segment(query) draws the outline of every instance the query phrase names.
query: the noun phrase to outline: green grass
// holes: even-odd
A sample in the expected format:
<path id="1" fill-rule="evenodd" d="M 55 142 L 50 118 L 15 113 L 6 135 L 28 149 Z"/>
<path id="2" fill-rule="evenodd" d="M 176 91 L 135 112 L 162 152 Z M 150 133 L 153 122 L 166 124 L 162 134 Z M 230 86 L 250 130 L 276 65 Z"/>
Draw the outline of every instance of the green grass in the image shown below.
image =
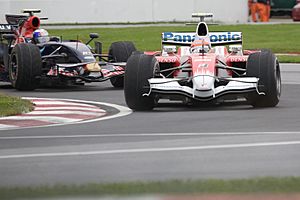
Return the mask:
<path id="1" fill-rule="evenodd" d="M 293 177 L 279 178 L 266 177 L 264 178 L 228 180 L 214 180 L 182 181 L 177 180 L 162 182 L 141 182 L 121 183 L 99 184 L 73 185 L 64 185 L 48 186 L 11 188 L 5 187 L 0 188 L 0 195 L 1 199 L 9 200 L 21 198 L 26 199 L 41 198 L 45 197 L 50 198 L 60 197 L 96 196 L 111 196 L 146 195 L 158 195 L 171 194 L 175 195 L 184 194 L 221 194 L 225 193 L 232 194 L 253 194 L 270 193 L 274 194 L 300 193 L 300 178 Z"/>
<path id="2" fill-rule="evenodd" d="M 79 29 L 53 30 L 49 30 L 51 35 L 61 36 L 65 39 L 77 39 L 77 35 L 82 41 L 87 41 L 89 33 L 94 32 L 99 33 L 100 37 L 99 40 L 103 42 L 103 48 L 105 52 L 107 52 L 110 44 L 115 41 L 133 41 L 138 49 L 142 51 L 149 50 L 159 50 L 161 47 L 161 33 L 168 31 L 184 31 L 195 32 L 195 26 L 175 26 L 163 26 L 141 27 L 119 28 L 101 28 Z M 228 25 L 210 26 L 210 31 L 239 31 L 243 32 L 244 49 L 258 49 L 265 48 L 270 49 L 275 53 L 300 52 L 300 29 L 298 24 L 277 24 L 275 25 Z"/>
<path id="3" fill-rule="evenodd" d="M 300 63 L 300 56 L 283 56 L 279 55 L 281 56 L 277 56 L 279 61 L 281 62 L 279 63 Z"/>
<path id="4" fill-rule="evenodd" d="M 33 110 L 33 106 L 31 102 L 27 100 L 24 100 L 18 97 L 14 97 L 5 95 L 0 93 L 0 117 L 5 116 L 14 115 L 24 113 Z"/>

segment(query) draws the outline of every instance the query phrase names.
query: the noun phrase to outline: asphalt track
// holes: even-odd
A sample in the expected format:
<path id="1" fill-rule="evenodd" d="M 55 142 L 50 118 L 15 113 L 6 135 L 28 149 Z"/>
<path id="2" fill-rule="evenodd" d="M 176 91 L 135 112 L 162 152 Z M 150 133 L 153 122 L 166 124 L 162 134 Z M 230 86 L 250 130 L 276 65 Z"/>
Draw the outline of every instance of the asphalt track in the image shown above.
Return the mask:
<path id="1" fill-rule="evenodd" d="M 64 184 L 78 184 L 123 181 L 216 178 L 228 179 L 267 176 L 300 176 L 300 65 L 282 65 L 283 92 L 281 100 L 277 108 L 253 109 L 250 105 L 238 104 L 227 104 L 220 106 L 205 108 L 192 108 L 173 104 L 157 108 L 151 112 L 136 112 L 123 117 L 90 123 L 29 129 L 0 131 L 0 186 L 16 186 Z M 47 88 L 39 89 L 33 92 L 19 92 L 4 84 L 0 85 L 0 91 L 12 95 L 32 97 L 73 99 L 112 103 L 125 106 L 123 91 L 113 88 L 108 82 L 77 87 L 59 88 Z"/>

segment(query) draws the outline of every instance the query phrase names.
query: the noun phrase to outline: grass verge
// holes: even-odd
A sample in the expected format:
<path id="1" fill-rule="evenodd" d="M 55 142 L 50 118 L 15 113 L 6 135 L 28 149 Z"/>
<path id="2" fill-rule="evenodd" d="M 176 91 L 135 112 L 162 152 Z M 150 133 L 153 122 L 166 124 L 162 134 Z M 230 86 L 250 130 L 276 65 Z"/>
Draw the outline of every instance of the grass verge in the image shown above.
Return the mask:
<path id="1" fill-rule="evenodd" d="M 175 180 L 163 182 L 143 182 L 100 184 L 72 185 L 41 186 L 37 187 L 0 188 L 0 198 L 8 200 L 23 198 L 24 199 L 50 198 L 65 197 L 85 197 L 92 196 L 90 197 L 111 196 L 121 196 L 144 195 L 182 195 L 187 194 L 191 195 L 196 194 L 262 194 L 283 194 L 300 193 L 300 177 L 289 177 L 281 178 L 266 177 L 262 178 L 229 180 L 213 180 L 183 181 Z"/>
<path id="2" fill-rule="evenodd" d="M 14 97 L 5 95 L 0 93 L 0 117 L 6 116 L 19 114 L 28 112 L 32 110 L 33 110 L 33 106 L 31 102 L 27 100 L 24 100 L 18 97 Z"/>
<path id="3" fill-rule="evenodd" d="M 100 37 L 99 39 L 103 44 L 103 49 L 106 53 L 111 43 L 115 41 L 133 41 L 138 49 L 142 51 L 146 51 L 159 50 L 161 47 L 161 32 L 176 32 L 180 31 L 187 32 L 195 32 L 195 26 L 162 26 L 140 27 L 118 28 L 100 28 L 78 29 L 54 30 L 49 30 L 51 35 L 61 36 L 65 39 L 74 39 L 78 38 L 83 41 L 87 41 L 89 38 L 89 33 L 94 32 L 99 33 Z M 270 49 L 275 53 L 285 53 L 300 52 L 300 30 L 298 24 L 268 24 L 264 25 L 258 24 L 260 25 L 222 25 L 216 26 L 214 25 L 210 26 L 210 31 L 239 31 L 243 32 L 244 49 Z M 290 58 L 286 59 L 290 61 Z"/>
<path id="4" fill-rule="evenodd" d="M 277 56 L 280 63 L 300 63 L 300 56 L 283 56 L 279 55 L 281 56 Z"/>

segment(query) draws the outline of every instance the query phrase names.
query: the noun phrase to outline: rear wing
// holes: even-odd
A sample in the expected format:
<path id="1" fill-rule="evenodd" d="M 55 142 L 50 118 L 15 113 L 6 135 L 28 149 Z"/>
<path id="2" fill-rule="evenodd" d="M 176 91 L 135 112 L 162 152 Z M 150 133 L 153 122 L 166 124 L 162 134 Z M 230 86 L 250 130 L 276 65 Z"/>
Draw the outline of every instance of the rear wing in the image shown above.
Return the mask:
<path id="1" fill-rule="evenodd" d="M 190 46 L 195 39 L 196 33 L 188 33 L 180 32 L 182 33 L 176 32 L 166 32 L 162 33 L 162 44 L 166 44 L 182 46 Z M 215 46 L 219 45 L 238 44 L 242 44 L 242 32 L 211 32 L 209 33 L 211 44 L 211 45 Z"/>
<path id="2" fill-rule="evenodd" d="M 13 33 L 13 28 L 12 30 L 13 26 L 9 24 L 0 24 L 0 34 L 6 34 Z"/>

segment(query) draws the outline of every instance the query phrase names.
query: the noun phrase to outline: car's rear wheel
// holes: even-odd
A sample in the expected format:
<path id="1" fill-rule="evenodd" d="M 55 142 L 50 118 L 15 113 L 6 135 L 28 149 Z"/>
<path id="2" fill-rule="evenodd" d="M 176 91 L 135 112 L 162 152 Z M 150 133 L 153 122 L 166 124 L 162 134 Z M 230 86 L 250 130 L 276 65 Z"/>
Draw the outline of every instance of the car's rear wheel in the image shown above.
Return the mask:
<path id="1" fill-rule="evenodd" d="M 278 103 L 280 99 L 281 93 L 281 79 L 280 66 L 278 61 L 275 55 L 271 51 L 267 50 L 262 50 L 261 52 L 257 52 L 250 55 L 247 62 L 247 68 L 246 73 L 248 77 L 255 77 L 259 78 L 258 87 L 259 92 L 265 94 L 261 94 L 255 93 L 249 94 L 247 98 L 251 105 L 255 107 L 275 107 Z"/>
<path id="2" fill-rule="evenodd" d="M 124 90 L 125 97 L 126 103 L 128 107 L 134 110 L 139 111 L 152 110 L 155 104 L 154 98 L 152 95 L 148 96 L 144 94 L 148 94 L 150 89 L 148 79 L 153 78 L 155 74 L 159 67 L 159 63 L 154 56 L 147 55 L 140 53 L 135 53 L 128 59 L 125 71 Z"/>
<path id="3" fill-rule="evenodd" d="M 40 51 L 38 47 L 33 44 L 27 43 L 20 43 L 15 46 L 12 51 L 10 59 L 9 68 L 9 75 L 12 86 L 18 90 L 33 90 L 38 87 L 41 74 L 42 61 Z"/>
<path id="4" fill-rule="evenodd" d="M 109 49 L 109 55 L 113 62 L 127 62 L 128 58 L 131 56 L 132 52 L 136 51 L 136 49 L 133 43 L 129 41 L 123 41 L 119 42 L 116 42 L 112 43 Z M 122 76 L 115 76 L 110 79 L 112 85 L 117 88 L 123 88 L 124 86 L 124 76 L 120 75 Z"/>

